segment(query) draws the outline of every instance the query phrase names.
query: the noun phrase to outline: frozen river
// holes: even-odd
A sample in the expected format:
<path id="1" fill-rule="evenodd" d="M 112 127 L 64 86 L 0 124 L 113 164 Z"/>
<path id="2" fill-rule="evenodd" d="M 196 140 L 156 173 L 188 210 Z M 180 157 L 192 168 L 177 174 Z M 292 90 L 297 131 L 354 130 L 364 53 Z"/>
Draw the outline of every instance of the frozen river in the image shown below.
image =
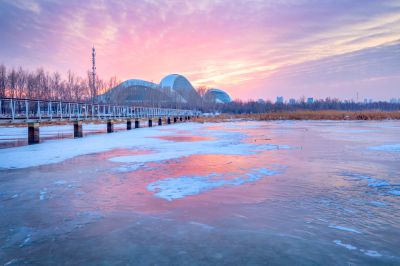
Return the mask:
<path id="1" fill-rule="evenodd" d="M 325 121 L 281 121 L 277 122 L 237 122 L 209 124 L 190 123 L 87 136 L 81 139 L 46 140 L 41 144 L 0 149 L 0 265 L 250 265 L 400 265 L 400 121 L 371 122 Z M 5 132 L 0 128 L 0 136 L 11 135 Z M 3 142 L 12 141 L 12 137 L 3 138 Z"/>

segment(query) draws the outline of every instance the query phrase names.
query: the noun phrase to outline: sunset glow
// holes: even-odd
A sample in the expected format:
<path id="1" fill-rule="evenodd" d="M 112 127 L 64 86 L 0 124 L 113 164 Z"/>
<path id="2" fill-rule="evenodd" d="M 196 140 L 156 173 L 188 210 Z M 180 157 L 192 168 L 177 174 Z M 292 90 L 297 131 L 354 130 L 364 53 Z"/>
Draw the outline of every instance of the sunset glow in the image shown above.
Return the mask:
<path id="1" fill-rule="evenodd" d="M 82 77 L 90 67 L 90 48 L 95 45 L 97 53 L 97 68 L 99 76 L 106 78 L 116 76 L 121 80 L 136 78 L 157 82 L 167 74 L 176 73 L 184 75 L 196 86 L 202 86 L 223 88 L 234 98 L 249 99 L 274 99 L 278 95 L 295 98 L 309 96 L 321 98 L 332 97 L 351 99 L 359 92 L 361 98 L 387 99 L 399 96 L 400 72 L 400 2 L 395 0 L 323 1 L 295 0 L 264 1 L 260 0 L 246 1 L 203 0 L 199 1 L 179 0 L 173 1 L 151 0 L 117 1 L 62 1 L 4 0 L 0 3 L 0 62 L 13 67 L 23 66 L 32 69 L 42 67 L 50 71 L 66 73 L 69 69 Z"/>

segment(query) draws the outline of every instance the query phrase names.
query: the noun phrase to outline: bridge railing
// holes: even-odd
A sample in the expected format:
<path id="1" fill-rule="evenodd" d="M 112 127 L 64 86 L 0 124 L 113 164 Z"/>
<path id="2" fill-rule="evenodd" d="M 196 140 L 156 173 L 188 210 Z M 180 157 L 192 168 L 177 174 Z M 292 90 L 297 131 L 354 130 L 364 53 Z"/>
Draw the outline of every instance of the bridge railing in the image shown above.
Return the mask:
<path id="1" fill-rule="evenodd" d="M 126 106 L 106 104 L 97 104 L 73 102 L 53 101 L 36 100 L 28 99 L 4 98 L 0 98 L 0 119 L 13 121 L 20 120 L 36 120 L 40 121 L 45 120 L 100 120 L 111 119 L 134 118 L 145 118 L 177 116 L 195 116 L 200 114 L 197 110 L 189 110 L 147 107 L 133 106 Z"/>

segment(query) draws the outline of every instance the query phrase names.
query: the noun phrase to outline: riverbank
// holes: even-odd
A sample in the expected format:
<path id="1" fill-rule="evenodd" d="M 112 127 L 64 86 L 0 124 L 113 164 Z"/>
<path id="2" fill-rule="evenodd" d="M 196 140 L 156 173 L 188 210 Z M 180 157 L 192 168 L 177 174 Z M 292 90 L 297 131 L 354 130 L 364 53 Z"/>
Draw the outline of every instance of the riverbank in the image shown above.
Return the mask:
<path id="1" fill-rule="evenodd" d="M 255 121 L 278 120 L 400 120 L 400 111 L 387 112 L 381 111 L 347 111 L 325 110 L 320 111 L 306 111 L 284 112 L 276 112 L 256 114 L 223 114 L 216 116 L 202 117 L 194 119 L 194 121 L 201 122 L 223 122 L 233 120 L 251 120 Z"/>

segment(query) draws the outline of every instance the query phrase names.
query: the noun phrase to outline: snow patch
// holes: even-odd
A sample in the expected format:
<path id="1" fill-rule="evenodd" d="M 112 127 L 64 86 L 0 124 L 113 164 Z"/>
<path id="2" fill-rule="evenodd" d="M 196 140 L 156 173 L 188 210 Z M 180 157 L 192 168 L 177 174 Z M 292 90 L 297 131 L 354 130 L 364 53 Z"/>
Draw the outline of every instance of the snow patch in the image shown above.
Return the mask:
<path id="1" fill-rule="evenodd" d="M 39 198 L 41 201 L 46 199 L 47 188 L 46 190 L 46 188 L 42 190 L 41 189 Z"/>
<path id="2" fill-rule="evenodd" d="M 381 187 L 390 186 L 390 185 L 386 180 L 382 179 L 377 179 L 365 174 L 348 172 L 344 172 L 340 175 L 351 178 L 349 179 L 352 180 L 356 181 L 363 180 L 364 180 L 368 182 L 368 186 L 371 187 Z"/>
<path id="3" fill-rule="evenodd" d="M 363 180 L 367 181 L 368 185 L 368 187 L 373 187 L 379 189 L 379 191 L 389 194 L 396 195 L 396 196 L 400 195 L 400 190 L 397 190 L 396 187 L 397 185 L 390 184 L 389 182 L 383 179 L 377 179 L 365 174 L 356 173 L 348 172 L 342 172 L 341 175 L 349 178 L 349 180 L 354 181 L 363 181 Z"/>
<path id="4" fill-rule="evenodd" d="M 18 260 L 20 259 L 13 259 L 9 261 L 4 264 L 4 266 L 9 266 L 14 264 L 20 261 Z"/>
<path id="5" fill-rule="evenodd" d="M 361 249 L 360 251 L 364 253 L 366 255 L 372 257 L 380 257 L 383 255 L 378 252 L 373 250 L 365 250 Z"/>
<path id="6" fill-rule="evenodd" d="M 138 169 L 144 165 L 145 164 L 141 163 L 139 164 L 135 164 L 129 165 L 118 167 L 114 169 L 117 172 L 124 173 L 128 172 L 132 172 Z"/>
<path id="7" fill-rule="evenodd" d="M 227 186 L 236 186 L 255 181 L 267 176 L 271 176 L 280 173 L 279 171 L 262 168 L 260 169 L 253 169 L 251 173 L 247 173 L 241 176 L 231 179 L 224 179 L 224 175 L 213 173 L 207 176 L 192 176 L 186 177 L 186 176 L 174 178 L 166 178 L 151 183 L 146 187 L 150 192 L 154 192 L 154 196 L 170 201 L 191 195 L 195 195 L 218 187 Z"/>
<path id="8" fill-rule="evenodd" d="M 255 144 L 241 143 L 246 136 L 244 133 L 224 131 L 214 131 L 206 130 L 207 124 L 184 123 L 186 124 L 170 125 L 167 130 L 161 130 L 157 127 L 151 128 L 142 128 L 138 130 L 113 132 L 113 134 L 105 134 L 91 135 L 84 138 L 70 139 L 51 140 L 35 145 L 17 147 L 2 149 L 0 156 L 0 168 L 12 169 L 17 167 L 18 169 L 62 162 L 67 159 L 82 155 L 94 153 L 105 152 L 116 148 L 152 150 L 154 154 L 148 154 L 129 156 L 120 156 L 109 159 L 114 162 L 131 163 L 141 163 L 161 161 L 170 159 L 174 159 L 195 154 L 217 154 L 240 155 L 255 154 L 267 150 L 272 150 L 291 149 L 292 147 L 285 145 L 278 145 L 268 144 L 259 146 Z M 185 142 L 170 142 L 156 137 L 178 135 L 180 130 L 185 130 L 191 132 L 195 132 L 214 139 L 204 141 L 187 143 Z"/>
<path id="9" fill-rule="evenodd" d="M 340 230 L 354 233 L 361 234 L 361 232 L 355 229 L 347 227 L 334 225 L 329 225 L 330 228 L 332 228 Z"/>
<path id="10" fill-rule="evenodd" d="M 333 242 L 338 245 L 344 247 L 349 250 L 355 250 L 358 248 L 350 244 L 346 244 L 341 242 L 341 240 L 334 240 Z"/>
<path id="11" fill-rule="evenodd" d="M 22 243 L 21 243 L 19 247 L 22 247 L 20 248 L 27 246 L 28 246 L 32 243 L 32 239 L 30 235 L 28 235 L 27 238 L 26 237 Z"/>

